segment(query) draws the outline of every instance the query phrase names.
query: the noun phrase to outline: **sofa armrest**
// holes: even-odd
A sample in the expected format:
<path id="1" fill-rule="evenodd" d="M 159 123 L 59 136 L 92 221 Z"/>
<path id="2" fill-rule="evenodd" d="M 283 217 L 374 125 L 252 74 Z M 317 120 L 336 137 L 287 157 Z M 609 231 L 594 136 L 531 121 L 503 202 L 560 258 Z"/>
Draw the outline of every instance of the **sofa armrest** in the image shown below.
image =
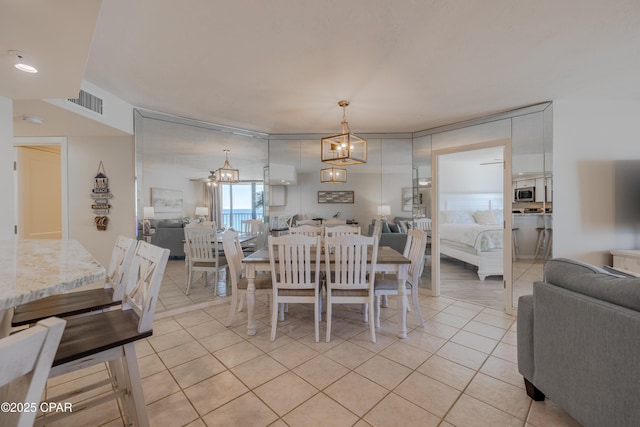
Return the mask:
<path id="1" fill-rule="evenodd" d="M 525 295 L 518 298 L 517 319 L 517 344 L 518 370 L 522 376 L 532 382 L 535 368 L 534 361 L 534 324 L 533 295 Z"/>

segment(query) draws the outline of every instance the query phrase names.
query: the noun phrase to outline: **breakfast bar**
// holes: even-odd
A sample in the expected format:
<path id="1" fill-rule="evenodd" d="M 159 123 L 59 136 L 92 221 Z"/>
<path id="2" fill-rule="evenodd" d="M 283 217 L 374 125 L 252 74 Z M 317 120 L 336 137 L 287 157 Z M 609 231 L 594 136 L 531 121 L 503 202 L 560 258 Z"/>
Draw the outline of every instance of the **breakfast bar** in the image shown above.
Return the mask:
<path id="1" fill-rule="evenodd" d="M 104 267 L 76 240 L 39 240 L 12 240 L 0 241 L 0 337 L 7 336 L 10 331 L 13 307 L 38 299 L 104 280 L 106 273 Z"/>

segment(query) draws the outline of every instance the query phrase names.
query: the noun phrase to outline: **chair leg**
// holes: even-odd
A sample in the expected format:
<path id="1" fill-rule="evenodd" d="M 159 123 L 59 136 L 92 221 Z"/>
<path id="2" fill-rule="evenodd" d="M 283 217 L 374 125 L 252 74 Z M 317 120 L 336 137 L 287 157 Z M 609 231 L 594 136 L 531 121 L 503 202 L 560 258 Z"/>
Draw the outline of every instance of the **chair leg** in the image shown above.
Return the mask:
<path id="1" fill-rule="evenodd" d="M 368 312 L 370 320 L 369 325 L 371 337 L 371 342 L 376 343 L 375 323 L 374 320 L 374 303 L 372 298 L 370 298 L 370 302 L 368 305 Z"/>
<path id="2" fill-rule="evenodd" d="M 380 321 L 381 301 L 381 296 L 377 294 L 374 298 L 375 302 L 375 326 L 380 329 Z"/>
<path id="3" fill-rule="evenodd" d="M 271 326 L 271 341 L 274 341 L 276 337 L 276 332 L 278 320 L 279 305 L 277 302 L 277 298 L 274 298 L 272 305 Z"/>
<path id="4" fill-rule="evenodd" d="M 134 410 L 133 416 L 134 418 L 134 425 L 144 427 L 149 427 L 148 415 L 146 409 L 137 360 L 135 349 L 135 343 L 124 344 L 123 348 L 124 352 L 123 363 L 123 367 L 129 384 L 128 390 L 130 390 L 130 396 Z"/>
<path id="5" fill-rule="evenodd" d="M 319 341 L 319 333 L 320 311 L 321 307 L 318 301 L 322 298 L 318 295 L 317 297 L 316 295 L 316 300 L 314 306 L 314 312 L 315 334 L 315 342 L 318 343 Z"/>
<path id="6" fill-rule="evenodd" d="M 193 275 L 193 271 L 189 268 L 187 284 L 186 290 L 185 294 L 188 295 L 190 290 L 191 283 Z"/>
<path id="7" fill-rule="evenodd" d="M 363 304 L 362 303 L 361 310 L 364 316 L 364 322 L 367 323 L 369 322 L 369 305 L 371 304 L 365 304 L 367 303 Z M 374 320 L 373 316 L 371 319 L 372 323 Z"/>
<path id="8" fill-rule="evenodd" d="M 412 289 L 411 291 L 413 303 L 414 308 L 421 328 L 424 328 L 424 321 L 421 312 L 420 305 L 419 307 L 418 294 L 417 289 Z"/>
<path id="9" fill-rule="evenodd" d="M 331 334 L 332 312 L 332 307 L 331 300 L 330 291 L 327 291 L 326 315 L 326 342 L 330 342 Z"/>
<path id="10" fill-rule="evenodd" d="M 226 326 L 228 327 L 232 324 L 233 318 L 237 309 L 238 298 L 239 298 L 237 291 L 236 293 L 232 294 L 231 297 L 231 304 Z"/>
<path id="11" fill-rule="evenodd" d="M 244 304 L 246 297 L 246 291 L 244 291 L 238 294 L 240 295 L 238 304 L 237 309 L 238 312 L 242 312 Z"/>

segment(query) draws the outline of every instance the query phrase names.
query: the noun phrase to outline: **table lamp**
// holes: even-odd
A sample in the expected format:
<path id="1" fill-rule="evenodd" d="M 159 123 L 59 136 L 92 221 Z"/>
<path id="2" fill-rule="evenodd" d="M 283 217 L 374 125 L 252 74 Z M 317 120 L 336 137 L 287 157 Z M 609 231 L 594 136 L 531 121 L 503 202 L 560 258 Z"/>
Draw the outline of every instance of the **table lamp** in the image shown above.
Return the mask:
<path id="1" fill-rule="evenodd" d="M 381 220 L 386 220 L 387 216 L 391 215 L 391 211 L 390 206 L 386 205 L 382 205 L 377 207 L 377 214 L 379 215 Z"/>
<path id="2" fill-rule="evenodd" d="M 150 232 L 150 223 L 149 218 L 153 218 L 155 214 L 154 212 L 154 208 L 152 207 L 143 207 L 143 235 L 148 237 L 151 233 Z"/>
<path id="3" fill-rule="evenodd" d="M 196 207 L 195 210 L 195 215 L 199 217 L 199 221 L 201 222 L 205 222 L 208 215 L 208 208 L 206 207 Z"/>

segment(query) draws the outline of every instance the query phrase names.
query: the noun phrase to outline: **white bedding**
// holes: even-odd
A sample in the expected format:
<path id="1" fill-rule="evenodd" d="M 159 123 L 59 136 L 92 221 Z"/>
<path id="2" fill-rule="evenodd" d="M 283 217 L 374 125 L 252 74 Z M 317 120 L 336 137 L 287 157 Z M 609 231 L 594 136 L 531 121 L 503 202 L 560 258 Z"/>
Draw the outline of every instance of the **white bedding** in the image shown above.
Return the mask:
<path id="1" fill-rule="evenodd" d="M 503 230 L 501 225 L 460 224 L 447 223 L 441 225 L 439 230 L 441 239 L 460 243 L 472 247 L 479 252 L 503 248 Z"/>

